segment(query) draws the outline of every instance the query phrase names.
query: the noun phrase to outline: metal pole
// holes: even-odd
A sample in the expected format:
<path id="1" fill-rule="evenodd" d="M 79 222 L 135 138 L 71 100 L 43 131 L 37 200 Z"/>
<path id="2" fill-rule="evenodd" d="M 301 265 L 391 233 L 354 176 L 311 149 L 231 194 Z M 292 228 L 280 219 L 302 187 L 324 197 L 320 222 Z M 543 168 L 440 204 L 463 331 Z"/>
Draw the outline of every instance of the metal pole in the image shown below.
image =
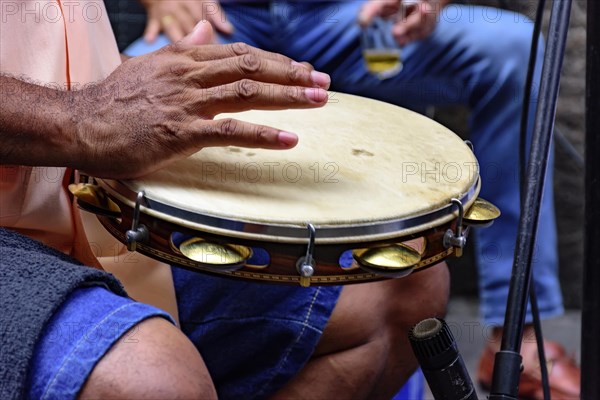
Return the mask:
<path id="1" fill-rule="evenodd" d="M 581 366 L 582 376 L 581 399 L 600 399 L 600 337 L 600 252 L 597 248 L 600 241 L 600 88 L 600 2 L 596 0 L 587 0 L 587 60 L 586 127 L 585 220 L 583 291 L 582 314 L 582 331 Z"/>
<path id="2" fill-rule="evenodd" d="M 571 8 L 571 0 L 555 0 L 553 4 L 548 32 L 548 37 L 541 80 L 541 85 L 525 185 L 524 201 L 520 221 L 504 326 L 501 351 L 496 354 L 490 399 L 517 399 L 521 361 L 520 350 L 527 305 L 527 297 L 531 276 L 531 265 L 539 217 L 539 213 L 551 143 L 563 60 Z"/>

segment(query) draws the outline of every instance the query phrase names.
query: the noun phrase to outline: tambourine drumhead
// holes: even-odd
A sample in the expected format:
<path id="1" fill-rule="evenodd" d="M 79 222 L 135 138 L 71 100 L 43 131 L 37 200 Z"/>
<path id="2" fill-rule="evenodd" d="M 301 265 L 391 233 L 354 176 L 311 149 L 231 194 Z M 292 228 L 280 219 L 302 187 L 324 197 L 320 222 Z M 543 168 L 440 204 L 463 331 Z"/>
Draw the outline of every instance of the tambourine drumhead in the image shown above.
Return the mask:
<path id="1" fill-rule="evenodd" d="M 467 202 L 474 200 L 478 191 L 478 164 L 470 148 L 450 130 L 418 114 L 390 104 L 341 93 L 330 93 L 329 103 L 321 109 L 273 111 L 254 111 L 218 116 L 222 118 L 230 117 L 297 133 L 300 142 L 294 149 L 281 151 L 232 147 L 204 149 L 188 159 L 175 163 L 140 180 L 123 182 L 105 181 L 111 189 L 131 200 L 131 194 L 143 190 L 149 205 L 147 210 L 184 224 L 200 224 L 204 230 L 220 232 L 231 230 L 233 235 L 286 235 L 289 230 L 277 231 L 277 227 L 298 228 L 298 233 L 289 233 L 290 237 L 306 238 L 303 228 L 310 222 L 318 228 L 328 228 L 331 240 L 341 237 L 395 234 L 422 229 L 426 225 L 455 217 L 455 210 L 449 206 L 450 198 L 457 198 Z M 447 209 L 444 214 L 435 213 Z M 422 216 L 434 215 L 429 219 Z"/>

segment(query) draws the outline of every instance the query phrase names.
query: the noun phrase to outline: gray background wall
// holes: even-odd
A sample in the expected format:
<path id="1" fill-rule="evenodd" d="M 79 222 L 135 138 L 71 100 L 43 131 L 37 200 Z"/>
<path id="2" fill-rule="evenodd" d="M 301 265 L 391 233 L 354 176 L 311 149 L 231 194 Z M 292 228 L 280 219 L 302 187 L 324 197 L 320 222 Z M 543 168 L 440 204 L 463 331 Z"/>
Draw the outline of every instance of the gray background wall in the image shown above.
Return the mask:
<path id="1" fill-rule="evenodd" d="M 559 239 L 560 275 L 565 303 L 568 308 L 579 308 L 581 304 L 582 259 L 583 251 L 583 170 L 577 160 L 583 153 L 584 127 L 585 59 L 585 44 L 586 2 L 582 0 L 574 0 L 564 66 L 562 76 L 562 84 L 557 113 L 556 126 L 563 140 L 556 141 L 555 179 L 554 183 Z M 120 49 L 122 49 L 143 33 L 145 17 L 144 12 L 137 2 L 132 0 L 105 0 Z M 466 255 L 461 259 L 451 261 L 453 280 L 452 290 L 455 295 L 470 296 L 477 296 L 476 280 L 476 270 L 473 265 L 472 246 L 468 246 Z M 468 114 L 467 109 L 437 109 L 435 118 L 461 135 L 468 136 L 466 125 Z M 469 2 L 505 8 L 521 12 L 533 19 L 538 1 L 508 0 L 478 0 Z M 546 11 L 546 27 L 550 12 Z M 552 0 L 547 0 L 548 11 Z"/>

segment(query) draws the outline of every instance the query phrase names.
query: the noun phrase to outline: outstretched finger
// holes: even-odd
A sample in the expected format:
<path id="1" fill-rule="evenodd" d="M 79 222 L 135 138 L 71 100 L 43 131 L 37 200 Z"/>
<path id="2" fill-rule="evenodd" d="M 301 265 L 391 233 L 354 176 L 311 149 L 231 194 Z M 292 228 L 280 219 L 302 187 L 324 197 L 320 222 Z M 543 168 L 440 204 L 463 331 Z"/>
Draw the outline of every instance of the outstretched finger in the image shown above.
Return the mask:
<path id="1" fill-rule="evenodd" d="M 295 65 L 300 65 L 305 68 L 311 71 L 315 70 L 314 66 L 308 62 L 304 61 L 300 62 L 293 61 L 292 64 Z"/>
<path id="2" fill-rule="evenodd" d="M 165 35 L 173 42 L 177 42 L 181 40 L 185 37 L 185 32 L 183 28 L 180 24 L 180 22 L 173 17 L 169 15 L 163 17 L 161 22 Z"/>
<path id="3" fill-rule="evenodd" d="M 252 54 L 242 56 L 229 58 L 220 62 L 210 62 L 202 63 L 196 71 L 192 79 L 197 82 L 200 87 L 213 87 L 230 83 L 246 78 L 261 82 L 286 85 L 294 85 L 310 87 L 320 87 L 328 90 L 331 80 L 328 74 L 312 70 L 300 63 L 284 63 L 267 59 L 262 59 Z"/>
<path id="4" fill-rule="evenodd" d="M 246 111 L 252 109 L 275 110 L 294 108 L 316 108 L 325 105 L 328 99 L 327 91 L 320 88 L 312 88 L 262 83 L 246 79 L 235 82 L 207 89 L 202 89 L 198 98 L 198 114 L 204 117 L 211 118 L 221 113 Z"/>
<path id="5" fill-rule="evenodd" d="M 151 17 L 153 18 L 149 18 L 144 32 L 144 40 L 148 43 L 153 43 L 156 39 L 161 29 L 161 25 L 159 19 L 155 18 Z"/>
<path id="6" fill-rule="evenodd" d="M 196 21 L 194 17 L 187 12 L 185 8 L 181 8 L 173 12 L 173 17 L 177 22 L 184 35 L 187 35 L 193 31 L 198 21 Z M 177 39 L 180 40 L 182 39 Z"/>
<path id="7" fill-rule="evenodd" d="M 399 45 L 405 45 L 414 41 L 423 39 L 429 35 L 433 30 L 436 24 L 436 14 L 432 12 L 427 4 L 423 3 L 410 14 L 392 28 L 392 34 Z"/>
<path id="8" fill-rule="evenodd" d="M 215 60 L 219 60 L 232 57 L 236 57 L 245 55 L 252 54 L 258 57 L 283 62 L 291 63 L 295 61 L 281 54 L 267 51 L 256 48 L 245 43 L 239 42 L 225 45 L 216 44 L 212 44 L 201 46 L 185 46 L 185 43 L 178 44 L 177 51 L 185 53 L 194 60 L 199 62 Z"/>
<path id="9" fill-rule="evenodd" d="M 191 124 L 189 131 L 184 139 L 189 141 L 192 148 L 196 148 L 220 146 L 236 146 L 256 148 L 281 149 L 287 149 L 292 148 L 298 143 L 298 138 L 296 134 L 289 132 L 282 131 L 278 129 L 262 125 L 255 124 L 230 118 L 225 118 L 216 120 L 197 120 Z"/>

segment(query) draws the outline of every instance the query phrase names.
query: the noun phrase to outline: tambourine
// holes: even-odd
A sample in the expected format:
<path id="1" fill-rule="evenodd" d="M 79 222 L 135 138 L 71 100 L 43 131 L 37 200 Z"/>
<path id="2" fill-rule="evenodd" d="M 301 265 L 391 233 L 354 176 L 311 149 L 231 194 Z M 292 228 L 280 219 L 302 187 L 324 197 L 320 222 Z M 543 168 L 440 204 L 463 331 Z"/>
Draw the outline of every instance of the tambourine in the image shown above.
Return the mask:
<path id="1" fill-rule="evenodd" d="M 445 127 L 421 115 L 391 104 L 340 93 L 330 93 L 329 103 L 323 108 L 306 110 L 254 111 L 218 116 L 234 118 L 297 133 L 300 143 L 293 149 L 284 151 L 233 147 L 205 148 L 194 155 L 137 180 L 114 180 L 94 178 L 69 186 L 81 207 L 96 214 L 104 227 L 129 248 L 164 262 L 201 272 L 251 280 L 308 285 L 356 283 L 404 276 L 436 264 L 450 256 L 460 256 L 470 227 L 490 224 L 501 212 L 490 203 L 478 198 L 480 187 L 479 168 L 471 146 Z"/>

